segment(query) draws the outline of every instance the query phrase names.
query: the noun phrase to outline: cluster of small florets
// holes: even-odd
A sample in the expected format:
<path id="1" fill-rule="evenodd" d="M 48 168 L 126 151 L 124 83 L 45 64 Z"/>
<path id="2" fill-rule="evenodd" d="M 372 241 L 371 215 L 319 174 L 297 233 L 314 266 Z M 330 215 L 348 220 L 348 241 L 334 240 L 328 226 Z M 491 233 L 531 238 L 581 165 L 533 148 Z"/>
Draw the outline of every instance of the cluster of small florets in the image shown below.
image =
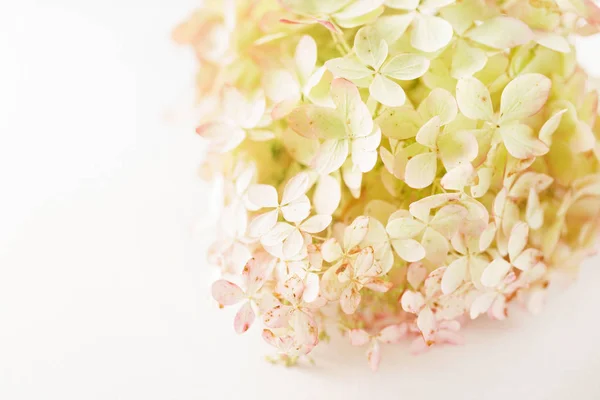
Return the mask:
<path id="1" fill-rule="evenodd" d="M 198 98 L 213 107 L 196 130 L 207 142 L 208 154 L 202 169 L 204 177 L 220 182 L 223 205 L 213 245 L 209 248 L 209 262 L 220 269 L 222 279 L 215 281 L 211 291 L 219 305 L 240 307 L 233 324 L 237 333 L 245 333 L 259 318 L 264 339 L 277 349 L 283 360 L 292 361 L 310 353 L 334 329 L 341 329 L 354 346 L 368 346 L 369 365 L 376 370 L 380 359 L 380 344 L 412 339 L 415 352 L 442 343 L 461 343 L 460 328 L 465 322 L 483 315 L 504 320 L 509 303 L 518 303 L 536 312 L 542 305 L 547 288 L 556 276 L 572 274 L 592 251 L 599 230 L 600 194 L 598 95 L 576 61 L 572 36 L 594 34 L 600 27 L 600 9 L 589 0 L 226 0 L 209 2 L 174 31 L 175 40 L 193 47 L 200 64 L 197 82 Z"/>

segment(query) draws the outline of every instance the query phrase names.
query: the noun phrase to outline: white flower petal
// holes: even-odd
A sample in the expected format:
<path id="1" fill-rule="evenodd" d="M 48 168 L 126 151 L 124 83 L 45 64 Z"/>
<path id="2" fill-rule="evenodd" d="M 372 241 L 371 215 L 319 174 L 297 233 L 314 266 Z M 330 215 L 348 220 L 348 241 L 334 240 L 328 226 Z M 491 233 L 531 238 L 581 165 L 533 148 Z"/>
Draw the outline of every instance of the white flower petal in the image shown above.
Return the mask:
<path id="1" fill-rule="evenodd" d="M 344 163 L 348 157 L 349 149 L 348 140 L 337 140 L 333 139 L 331 140 L 327 140 L 321 144 L 317 155 L 313 161 L 314 168 L 322 174 L 329 174 L 339 169 Z"/>
<path id="2" fill-rule="evenodd" d="M 335 238 L 330 238 L 324 242 L 321 248 L 322 255 L 324 260 L 328 262 L 333 262 L 341 258 L 343 254 L 342 248 Z"/>
<path id="3" fill-rule="evenodd" d="M 403 293 L 401 300 L 401 303 L 403 310 L 410 313 L 417 314 L 425 304 L 425 301 L 422 294 L 418 292 L 408 290 Z"/>
<path id="4" fill-rule="evenodd" d="M 535 266 L 540 262 L 541 262 L 543 258 L 543 254 L 539 249 L 529 248 L 520 253 L 520 254 L 513 263 L 514 266 L 522 271 L 527 271 L 531 269 Z"/>
<path id="5" fill-rule="evenodd" d="M 408 330 L 406 324 L 398 324 L 394 325 L 390 325 L 384 328 L 380 331 L 378 335 L 378 339 L 383 343 L 391 344 L 398 343 L 406 336 Z"/>
<path id="6" fill-rule="evenodd" d="M 415 240 L 411 239 L 400 239 L 396 240 L 392 240 L 392 245 L 395 251 L 399 257 L 408 262 L 416 262 L 422 260 L 426 255 L 426 251 L 424 247 L 420 243 Z"/>
<path id="7" fill-rule="evenodd" d="M 308 173 L 301 172 L 290 179 L 285 186 L 281 202 L 281 205 L 285 205 L 290 203 L 298 199 L 302 196 L 308 191 L 309 187 L 309 183 L 310 179 Z"/>
<path id="8" fill-rule="evenodd" d="M 341 200 L 341 193 L 340 182 L 335 178 L 330 175 L 322 175 L 318 180 L 313 197 L 313 202 L 315 209 L 318 214 L 332 215 L 336 210 Z"/>
<path id="9" fill-rule="evenodd" d="M 261 243 L 266 246 L 274 246 L 279 244 L 283 242 L 295 229 L 292 225 L 284 222 L 278 222 L 271 230 L 261 237 Z"/>
<path id="10" fill-rule="evenodd" d="M 452 262 L 446 269 L 442 278 L 441 285 L 442 292 L 445 294 L 449 294 L 454 292 L 465 280 L 467 276 L 468 267 L 469 261 L 468 257 L 460 257 Z"/>
<path id="11" fill-rule="evenodd" d="M 515 262 L 514 261 L 521 253 L 527 244 L 529 235 L 529 227 L 526 223 L 522 222 L 517 222 L 513 227 L 510 234 L 508 244 L 508 253 L 511 261 Z"/>
<path id="12" fill-rule="evenodd" d="M 505 260 L 501 258 L 497 258 L 490 263 L 485 269 L 481 277 L 481 282 L 484 286 L 492 288 L 496 287 L 499 285 L 511 268 L 511 264 Z"/>
<path id="13" fill-rule="evenodd" d="M 304 239 L 301 233 L 298 229 L 294 229 L 288 237 L 284 240 L 282 250 L 283 253 L 286 258 L 289 259 L 293 257 L 299 253 L 304 243 Z"/>
<path id="14" fill-rule="evenodd" d="M 249 186 L 247 193 L 248 199 L 252 204 L 258 208 L 273 207 L 278 207 L 278 197 L 277 190 L 273 186 L 262 184 L 254 184 Z"/>
<path id="15" fill-rule="evenodd" d="M 494 292 L 487 292 L 482 294 L 473 301 L 470 308 L 470 315 L 471 319 L 476 319 L 480 315 L 486 313 L 492 305 L 498 294 Z"/>
<path id="16" fill-rule="evenodd" d="M 363 241 L 368 232 L 369 221 L 370 217 L 360 216 L 353 221 L 351 225 L 347 227 L 344 231 L 344 249 L 347 251 L 359 245 L 359 243 Z"/>
<path id="17" fill-rule="evenodd" d="M 259 215 L 252 220 L 248 228 L 248 236 L 256 238 L 261 237 L 267 233 L 276 225 L 278 217 L 278 210 L 272 210 L 268 212 L 260 215 Z"/>
<path id="18" fill-rule="evenodd" d="M 311 205 L 307 195 L 303 195 L 297 199 L 282 207 L 281 209 L 283 216 L 287 221 L 296 223 L 302 221 L 307 218 L 310 213 Z"/>
<path id="19" fill-rule="evenodd" d="M 304 222 L 300 225 L 300 229 L 305 232 L 310 233 L 316 233 L 321 232 L 327 228 L 330 224 L 333 218 L 329 215 L 316 215 L 311 217 Z"/>

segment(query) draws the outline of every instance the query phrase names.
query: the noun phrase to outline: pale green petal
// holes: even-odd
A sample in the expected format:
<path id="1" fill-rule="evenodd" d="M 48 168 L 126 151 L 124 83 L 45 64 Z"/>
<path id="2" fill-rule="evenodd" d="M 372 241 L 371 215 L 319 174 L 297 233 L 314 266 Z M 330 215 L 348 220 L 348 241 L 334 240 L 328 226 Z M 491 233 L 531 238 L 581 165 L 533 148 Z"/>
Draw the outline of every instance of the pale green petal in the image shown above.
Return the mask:
<path id="1" fill-rule="evenodd" d="M 394 9 L 409 10 L 416 10 L 419 5 L 420 1 L 421 0 L 386 0 L 385 3 L 386 6 Z"/>
<path id="2" fill-rule="evenodd" d="M 440 116 L 435 116 L 424 124 L 419 131 L 416 136 L 416 141 L 421 144 L 433 150 L 437 150 L 437 141 L 440 131 Z"/>
<path id="3" fill-rule="evenodd" d="M 422 189 L 430 186 L 433 182 L 437 173 L 437 158 L 436 153 L 430 152 L 426 153 L 420 154 L 410 159 L 406 167 L 405 176 L 405 183 L 412 188 L 418 189 Z"/>
<path id="4" fill-rule="evenodd" d="M 456 79 L 471 76 L 480 71 L 484 68 L 487 62 L 488 58 L 484 51 L 475 47 L 470 46 L 464 40 L 459 40 L 456 45 L 451 68 L 451 75 Z"/>
<path id="5" fill-rule="evenodd" d="M 338 113 L 341 115 L 349 129 L 349 132 L 355 137 L 363 137 L 372 133 L 373 129 L 373 121 L 369 110 L 362 100 L 357 87 L 352 83 L 344 79 L 335 79 L 332 83 L 331 90 L 331 94 L 333 101 L 336 105 Z"/>
<path id="6" fill-rule="evenodd" d="M 317 58 L 317 45 L 314 39 L 308 35 L 304 35 L 300 40 L 295 51 L 294 57 L 298 73 L 303 83 L 306 83 L 313 73 L 316 66 Z"/>
<path id="7" fill-rule="evenodd" d="M 330 60 L 325 63 L 326 68 L 330 71 L 337 77 L 339 77 L 352 80 L 365 78 L 371 76 L 374 72 L 367 67 L 355 56 L 347 56 L 343 58 L 338 58 Z"/>
<path id="8" fill-rule="evenodd" d="M 518 159 L 524 159 L 541 156 L 547 153 L 549 149 L 542 141 L 535 137 L 534 132 L 529 126 L 522 124 L 511 124 L 500 127 L 499 132 L 508 151 L 512 156 Z"/>
<path id="9" fill-rule="evenodd" d="M 543 75 L 539 74 L 524 74 L 516 78 L 509 83 L 504 90 L 501 97 L 500 124 L 512 121 L 518 121 L 526 118 L 539 112 L 546 102 L 548 98 L 552 84 L 551 80 Z"/>
<path id="10" fill-rule="evenodd" d="M 331 139 L 340 139 L 346 137 L 346 129 L 344 123 L 340 118 L 338 112 L 334 109 L 309 105 L 304 105 L 293 110 L 288 117 L 288 123 L 290 128 L 300 135 L 310 139 L 318 138 Z"/>
<path id="11" fill-rule="evenodd" d="M 378 73 L 373 80 L 369 88 L 371 96 L 380 103 L 388 107 L 401 107 L 406 101 L 406 94 L 400 85 L 388 78 Z"/>
<path id="12" fill-rule="evenodd" d="M 397 41 L 406 31 L 410 25 L 414 17 L 413 13 L 406 13 L 408 14 L 389 15 L 383 16 L 377 19 L 373 26 L 377 34 L 390 45 Z"/>
<path id="13" fill-rule="evenodd" d="M 445 89 L 438 88 L 431 91 L 427 98 L 420 104 L 418 110 L 421 115 L 427 120 L 435 116 L 439 117 L 441 125 L 446 125 L 453 121 L 456 118 L 458 111 L 457 103 L 453 95 Z"/>
<path id="14" fill-rule="evenodd" d="M 415 18 L 413 25 L 413 29 L 411 37 L 411 45 L 417 49 L 426 52 L 434 52 L 439 50 L 449 44 L 453 36 L 453 29 L 451 24 L 442 18 L 430 15 L 422 14 L 418 14 Z"/>
<path id="15" fill-rule="evenodd" d="M 400 54 L 389 60 L 381 69 L 381 73 L 395 79 L 404 80 L 411 80 L 416 79 L 424 75 L 429 68 L 430 62 L 426 57 L 414 54 Z"/>
<path id="16" fill-rule="evenodd" d="M 375 30 L 371 27 L 363 27 L 356 34 L 354 42 L 354 50 L 359 60 L 364 64 L 372 67 L 377 71 L 385 61 L 388 55 L 388 46 L 386 42 L 378 36 Z"/>
<path id="17" fill-rule="evenodd" d="M 459 108 L 462 114 L 471 119 L 476 120 L 491 121 L 494 115 L 493 106 L 490 94 L 488 90 L 482 82 L 473 77 L 467 77 L 460 80 L 459 81 L 456 88 L 456 97 Z"/>
<path id="18" fill-rule="evenodd" d="M 496 49 L 502 49 L 511 48 L 528 43 L 533 39 L 534 35 L 530 28 L 522 21 L 511 17 L 499 16 L 485 21 L 480 25 L 474 28 L 467 33 L 467 37 L 476 42 Z"/>

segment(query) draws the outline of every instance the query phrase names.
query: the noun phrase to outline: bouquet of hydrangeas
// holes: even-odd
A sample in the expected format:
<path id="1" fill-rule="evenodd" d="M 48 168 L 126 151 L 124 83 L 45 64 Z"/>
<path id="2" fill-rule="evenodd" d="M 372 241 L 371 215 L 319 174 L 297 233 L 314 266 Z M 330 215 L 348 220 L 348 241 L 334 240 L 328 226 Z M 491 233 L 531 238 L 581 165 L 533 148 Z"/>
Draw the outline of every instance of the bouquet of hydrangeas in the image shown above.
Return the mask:
<path id="1" fill-rule="evenodd" d="M 535 313 L 542 305 L 548 285 L 558 277 L 572 275 L 591 252 L 600 226 L 600 162 L 598 93 L 577 63 L 572 38 L 576 35 L 592 35 L 600 29 L 600 9 L 590 0 L 205 0 L 205 6 L 174 30 L 175 41 L 192 46 L 200 65 L 197 80 L 198 98 L 211 108 L 196 130 L 208 143 L 202 174 L 207 180 L 218 181 L 223 204 L 208 261 L 219 268 L 223 278 L 213 283 L 212 295 L 220 305 L 240 307 L 233 324 L 238 333 L 246 332 L 258 316 L 264 326 L 262 337 L 277 349 L 283 361 L 292 363 L 329 337 L 328 329 L 341 329 L 354 346 L 368 346 L 369 365 L 376 370 L 380 359 L 380 344 L 412 339 L 415 352 L 436 344 L 461 343 L 460 325 L 483 314 L 493 319 L 506 319 L 508 303 L 520 303 Z"/>

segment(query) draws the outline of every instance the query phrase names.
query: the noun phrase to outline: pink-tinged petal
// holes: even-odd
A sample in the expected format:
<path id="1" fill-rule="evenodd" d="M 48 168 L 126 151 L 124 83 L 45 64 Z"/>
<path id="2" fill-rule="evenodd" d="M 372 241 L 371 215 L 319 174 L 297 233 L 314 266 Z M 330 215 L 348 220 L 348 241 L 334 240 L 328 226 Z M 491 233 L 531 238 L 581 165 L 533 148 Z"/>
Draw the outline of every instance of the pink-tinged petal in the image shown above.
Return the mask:
<path id="1" fill-rule="evenodd" d="M 525 250 L 514 260 L 513 265 L 517 268 L 523 271 L 527 271 L 531 269 L 537 265 L 537 264 L 543 260 L 543 254 L 539 249 L 530 248 Z"/>
<path id="2" fill-rule="evenodd" d="M 546 298 L 546 290 L 536 289 L 530 292 L 529 297 L 527 301 L 527 308 L 532 314 L 536 315 L 541 313 L 543 309 Z"/>
<path id="3" fill-rule="evenodd" d="M 295 274 L 290 277 L 283 283 L 281 291 L 281 295 L 288 301 L 293 304 L 297 304 L 301 301 L 304 290 L 304 283 L 298 275 Z"/>
<path id="4" fill-rule="evenodd" d="M 309 187 L 309 177 L 307 173 L 301 172 L 289 180 L 284 189 L 281 204 L 286 205 L 298 199 L 306 193 Z"/>
<path id="5" fill-rule="evenodd" d="M 321 232 L 327 228 L 330 224 L 332 220 L 331 215 L 316 215 L 309 218 L 300 225 L 300 229 L 305 232 L 312 234 Z"/>
<path id="6" fill-rule="evenodd" d="M 335 238 L 330 238 L 324 242 L 321 248 L 321 252 L 325 261 L 329 262 L 333 262 L 341 258 L 343 254 L 341 247 L 338 242 Z"/>
<path id="7" fill-rule="evenodd" d="M 318 343 L 318 329 L 314 321 L 311 316 L 304 312 L 296 310 L 293 315 L 292 320 L 292 325 L 294 330 L 296 343 L 306 346 L 313 347 Z"/>
<path id="8" fill-rule="evenodd" d="M 276 225 L 278 217 L 278 211 L 275 209 L 263 214 L 259 215 L 252 220 L 248 228 L 248 235 L 251 237 L 257 238 L 262 236 L 266 234 Z"/>
<path id="9" fill-rule="evenodd" d="M 262 333 L 262 337 L 266 342 L 274 347 L 279 348 L 281 344 L 281 339 L 276 336 L 275 335 L 271 330 L 267 329 L 263 329 Z"/>
<path id="10" fill-rule="evenodd" d="M 385 293 L 391 289 L 393 287 L 393 283 L 379 278 L 373 278 L 371 279 L 365 283 L 365 287 L 366 287 L 371 290 L 381 293 Z"/>
<path id="11" fill-rule="evenodd" d="M 254 205 L 259 208 L 270 207 L 278 207 L 278 197 L 276 189 L 272 186 L 263 184 L 254 184 L 249 186 L 247 193 L 249 201 Z"/>
<path id="12" fill-rule="evenodd" d="M 470 315 L 471 319 L 476 319 L 479 315 L 487 312 L 496 298 L 498 294 L 495 292 L 488 292 L 481 295 L 475 299 L 471 305 L 470 310 Z"/>
<path id="13" fill-rule="evenodd" d="M 408 333 L 408 328 L 406 324 L 397 324 L 395 325 L 391 325 L 384 328 L 379 332 L 378 338 L 381 342 L 389 344 L 399 343 Z"/>
<path id="14" fill-rule="evenodd" d="M 426 306 L 419 313 L 417 320 L 417 325 L 422 334 L 425 341 L 428 345 L 432 344 L 434 340 L 434 336 L 436 328 L 436 321 L 435 316 L 430 308 Z"/>
<path id="15" fill-rule="evenodd" d="M 283 247 L 282 248 L 283 254 L 286 259 L 289 259 L 295 256 L 300 252 L 302 248 L 304 243 L 304 239 L 301 233 L 298 229 L 294 229 L 291 234 L 287 237 L 283 243 Z"/>
<path id="16" fill-rule="evenodd" d="M 293 310 L 292 307 L 279 304 L 274 307 L 268 311 L 264 314 L 263 318 L 265 325 L 271 328 L 279 328 L 284 327 L 288 324 L 289 318 Z"/>
<path id="17" fill-rule="evenodd" d="M 376 267 L 374 267 L 375 262 L 374 257 L 374 253 L 373 248 L 370 246 L 360 251 L 354 263 L 354 269 L 356 277 L 365 277 L 376 276 L 378 271 Z"/>
<path id="18" fill-rule="evenodd" d="M 436 342 L 441 343 L 453 345 L 463 345 L 465 341 L 464 340 L 463 336 L 455 332 L 451 331 L 443 330 L 439 330 L 436 335 Z"/>
<path id="19" fill-rule="evenodd" d="M 286 220 L 290 222 L 297 223 L 302 221 L 307 218 L 310 213 L 310 209 L 311 207 L 310 202 L 307 196 L 303 195 L 301 197 L 286 205 L 281 208 L 283 216 Z"/>
<path id="20" fill-rule="evenodd" d="M 425 304 L 425 301 L 422 294 L 417 292 L 411 291 L 405 291 L 401 299 L 401 303 L 403 310 L 410 313 L 417 314 Z"/>
<path id="21" fill-rule="evenodd" d="M 418 289 L 425 279 L 427 275 L 427 270 L 422 263 L 413 263 L 408 266 L 407 272 L 407 282 L 411 285 L 413 289 Z"/>
<path id="22" fill-rule="evenodd" d="M 381 352 L 380 345 L 377 341 L 373 341 L 367 352 L 367 357 L 370 368 L 374 371 L 377 371 L 381 360 Z"/>
<path id="23" fill-rule="evenodd" d="M 481 279 L 481 283 L 485 286 L 490 288 L 497 287 L 502 281 L 511 268 L 511 264 L 505 260 L 501 258 L 497 258 L 490 263 L 483 272 Z"/>
<path id="24" fill-rule="evenodd" d="M 342 309 L 344 313 L 350 315 L 355 313 L 361 301 L 361 296 L 360 294 L 353 285 L 345 289 L 342 293 L 340 299 L 340 304 Z"/>
<path id="25" fill-rule="evenodd" d="M 348 335 L 351 345 L 356 346 L 363 346 L 370 342 L 370 335 L 365 331 L 361 329 L 353 329 L 349 331 L 348 330 Z"/>
<path id="26" fill-rule="evenodd" d="M 445 294 L 449 294 L 454 292 L 465 280 L 467 275 L 469 260 L 469 258 L 465 256 L 466 257 L 461 257 L 455 260 L 447 267 L 445 272 L 442 278 L 441 285 L 442 292 Z"/>
<path id="27" fill-rule="evenodd" d="M 271 273 L 275 264 L 275 259 L 265 253 L 260 253 L 248 261 L 244 267 L 242 274 L 249 294 L 254 294 L 261 288 Z"/>
<path id="28" fill-rule="evenodd" d="M 247 331 L 254 321 L 255 319 L 255 314 L 253 310 L 250 302 L 246 302 L 239 310 L 236 315 L 234 321 L 234 326 L 236 333 L 241 334 Z"/>
<path id="29" fill-rule="evenodd" d="M 521 253 L 524 249 L 527 244 L 529 233 L 529 227 L 526 223 L 522 222 L 517 222 L 513 227 L 511 231 L 508 243 L 508 250 L 509 256 L 511 261 L 514 261 Z"/>
<path id="30" fill-rule="evenodd" d="M 241 301 L 245 296 L 243 291 L 240 287 L 233 283 L 225 280 L 219 280 L 214 282 L 212 286 L 212 295 L 215 300 L 221 305 L 226 306 L 235 304 Z"/>
<path id="31" fill-rule="evenodd" d="M 426 343 L 422 336 L 421 336 L 414 339 L 410 346 L 410 353 L 414 355 L 422 354 L 428 351 L 429 347 Z"/>
<path id="32" fill-rule="evenodd" d="M 507 315 L 506 300 L 504 296 L 497 296 L 491 306 L 489 310 L 489 315 L 494 319 L 498 320 L 502 320 L 506 319 Z"/>
<path id="33" fill-rule="evenodd" d="M 320 282 L 321 288 L 321 293 L 326 299 L 330 301 L 334 301 L 339 299 L 347 284 L 340 282 L 337 272 L 338 267 L 342 264 L 336 264 L 328 269 L 323 275 Z"/>

